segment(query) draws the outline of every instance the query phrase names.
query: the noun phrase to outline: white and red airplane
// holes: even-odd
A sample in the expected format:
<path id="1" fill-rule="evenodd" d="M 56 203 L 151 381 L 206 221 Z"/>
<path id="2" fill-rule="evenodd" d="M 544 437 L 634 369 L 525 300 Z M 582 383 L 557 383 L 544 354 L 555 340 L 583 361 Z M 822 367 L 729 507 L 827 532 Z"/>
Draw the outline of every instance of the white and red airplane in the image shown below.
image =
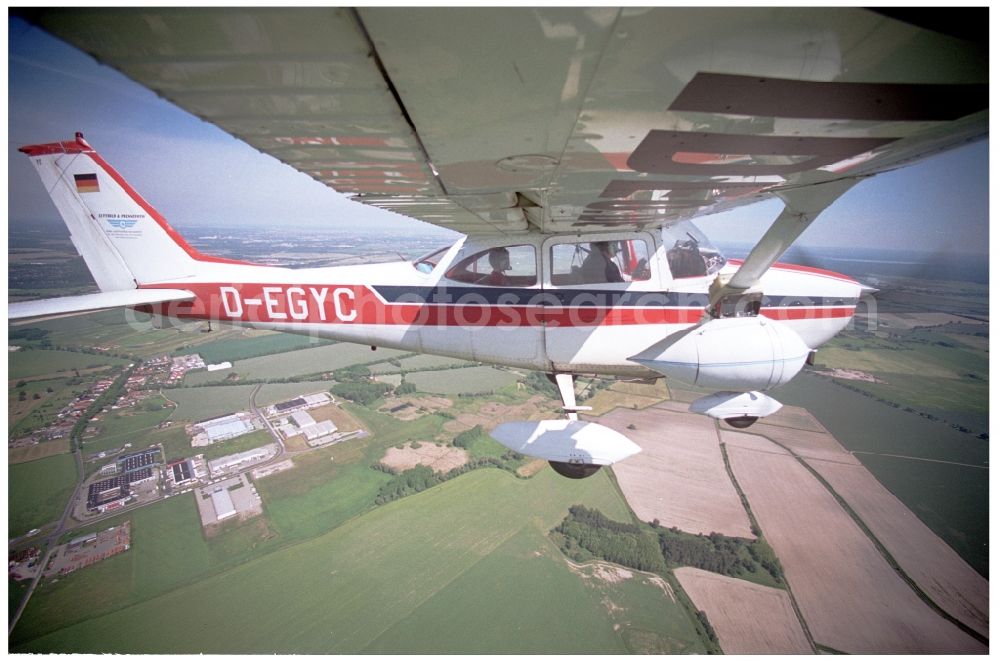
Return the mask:
<path id="1" fill-rule="evenodd" d="M 584 477 L 639 450 L 628 438 L 596 423 L 577 420 L 573 375 L 659 376 L 719 392 L 692 403 L 692 409 L 743 427 L 781 407 L 763 391 L 791 380 L 819 347 L 847 325 L 865 288 L 848 276 L 774 262 L 815 218 L 859 180 L 986 135 L 988 110 L 986 44 L 867 11 L 850 9 L 410 9 L 201 9 L 51 10 L 30 16 L 42 26 L 249 143 L 359 200 L 463 232 L 464 239 L 412 262 L 306 269 L 261 266 L 204 255 L 190 246 L 78 133 L 74 140 L 21 147 L 37 169 L 102 293 L 9 305 L 11 319 L 128 305 L 161 317 L 218 321 L 539 370 L 554 376 L 567 419 L 503 424 L 493 436 L 519 452 L 547 459 L 563 476 Z M 689 220 L 776 195 L 785 208 L 744 262 L 726 261 Z"/>

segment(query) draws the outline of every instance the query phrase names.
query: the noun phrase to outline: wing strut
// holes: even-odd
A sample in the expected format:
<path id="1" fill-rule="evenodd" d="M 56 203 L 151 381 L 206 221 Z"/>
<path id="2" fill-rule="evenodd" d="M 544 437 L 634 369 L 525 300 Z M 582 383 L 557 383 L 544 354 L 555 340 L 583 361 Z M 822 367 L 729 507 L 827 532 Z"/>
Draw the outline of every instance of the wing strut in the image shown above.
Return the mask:
<path id="1" fill-rule="evenodd" d="M 846 178 L 830 182 L 798 187 L 776 192 L 786 204 L 782 212 L 752 250 L 740 268 L 734 274 L 717 276 L 710 289 L 710 301 L 707 311 L 712 317 L 741 316 L 749 304 L 752 308 L 753 302 L 748 300 L 755 297 L 759 303 L 761 293 L 757 287 L 760 278 L 822 212 L 844 193 L 858 182 L 860 178 Z M 754 306 L 752 314 L 757 312 Z"/>

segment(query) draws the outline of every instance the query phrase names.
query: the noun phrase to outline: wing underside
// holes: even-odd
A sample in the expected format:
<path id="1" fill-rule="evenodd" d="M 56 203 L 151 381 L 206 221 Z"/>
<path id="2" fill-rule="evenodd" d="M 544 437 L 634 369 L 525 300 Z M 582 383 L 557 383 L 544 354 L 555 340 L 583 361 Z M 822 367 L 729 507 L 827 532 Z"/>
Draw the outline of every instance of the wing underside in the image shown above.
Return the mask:
<path id="1" fill-rule="evenodd" d="M 872 175 L 983 136 L 987 125 L 987 44 L 929 30 L 867 10 L 840 8 L 584 8 L 403 9 L 397 8 L 165 8 L 43 10 L 30 19 L 193 113 L 354 199 L 465 233 L 572 232 L 661 225 L 754 202 L 790 190 Z M 964 16 L 985 25 L 986 11 L 970 10 Z"/>

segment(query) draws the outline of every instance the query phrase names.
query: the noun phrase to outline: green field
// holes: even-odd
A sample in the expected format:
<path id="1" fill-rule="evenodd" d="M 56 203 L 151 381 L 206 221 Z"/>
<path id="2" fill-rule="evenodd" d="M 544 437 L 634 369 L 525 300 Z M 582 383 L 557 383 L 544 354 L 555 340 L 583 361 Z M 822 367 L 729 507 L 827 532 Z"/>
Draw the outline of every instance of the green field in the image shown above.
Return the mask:
<path id="1" fill-rule="evenodd" d="M 74 369 L 81 370 L 126 364 L 126 360 L 106 356 L 55 350 L 35 349 L 27 349 L 8 353 L 9 379 L 17 379 L 48 375 L 71 373 Z"/>
<path id="2" fill-rule="evenodd" d="M 392 358 L 401 355 L 405 355 L 405 352 L 389 349 L 379 349 L 373 353 L 369 347 L 350 343 L 338 343 L 318 347 L 240 360 L 235 362 L 232 369 L 217 372 L 197 371 L 188 373 L 185 377 L 185 385 L 198 385 L 222 380 L 230 371 L 238 373 L 241 378 L 261 380 L 289 378 L 334 370 L 360 363 Z"/>
<path id="3" fill-rule="evenodd" d="M 197 346 L 197 351 L 207 363 L 232 362 L 254 357 L 329 344 L 330 340 L 323 340 L 316 338 L 288 333 L 280 333 L 249 331 L 250 336 L 235 337 L 207 342 Z M 178 350 L 177 354 L 187 353 L 189 350 Z"/>
<path id="4" fill-rule="evenodd" d="M 89 388 L 85 383 L 70 384 L 70 378 L 30 380 L 20 387 L 11 387 L 8 392 L 8 432 L 10 438 L 17 438 L 31 431 L 48 425 L 56 416 L 60 410 Z M 25 402 L 19 401 L 19 394 L 23 390 L 26 396 Z M 36 393 L 40 399 L 33 399 Z"/>
<path id="5" fill-rule="evenodd" d="M 942 413 L 950 411 L 987 415 L 989 408 L 989 352 L 955 340 L 949 335 L 931 330 L 900 331 L 899 337 L 883 338 L 869 334 L 853 333 L 835 338 L 817 353 L 817 365 L 859 370 L 875 375 L 886 383 L 882 384 L 850 380 L 851 385 L 883 398 L 924 411 Z"/>
<path id="6" fill-rule="evenodd" d="M 394 374 L 404 371 L 408 372 L 449 367 L 457 367 L 476 366 L 475 362 L 455 358 L 425 354 L 412 356 L 398 360 L 399 366 L 386 362 L 373 365 L 369 368 L 373 374 Z"/>
<path id="7" fill-rule="evenodd" d="M 650 640 L 650 636 L 631 634 L 628 627 L 616 631 L 599 591 L 591 590 L 561 562 L 545 536 L 573 503 L 582 502 L 621 518 L 629 515 L 607 476 L 572 482 L 546 471 L 527 481 L 498 470 L 479 470 L 353 519 L 333 531 L 151 599 L 36 638 L 57 615 L 51 609 L 70 600 L 72 594 L 52 590 L 33 599 L 12 640 L 12 651 L 63 651 L 156 653 L 304 653 L 493 651 L 498 652 L 627 652 L 627 640 Z M 165 578 L 173 572 L 192 577 L 192 568 L 211 564 L 210 550 L 191 535 L 179 535 L 180 529 L 195 527 L 174 517 L 157 524 L 182 538 L 144 557 L 138 549 L 152 541 L 138 532 L 149 525 L 136 520 L 133 551 L 120 557 L 133 556 L 132 572 L 105 573 L 105 582 L 154 582 L 161 591 L 179 583 Z M 637 589 L 637 595 L 621 597 L 630 612 L 635 609 L 639 634 L 652 633 L 657 643 L 646 649 L 704 651 L 686 618 L 668 598 Z M 136 593 L 148 594 L 148 586 L 132 585 Z M 101 589 L 102 582 L 90 581 L 90 589 Z M 152 579 L 141 578 L 146 571 L 155 573 Z M 165 542 L 165 530 L 154 535 Z"/>
<path id="8" fill-rule="evenodd" d="M 50 331 L 47 338 L 53 345 L 73 347 L 106 347 L 111 352 L 147 357 L 172 353 L 196 353 L 199 345 L 240 337 L 243 329 L 219 328 L 210 333 L 200 332 L 204 325 L 200 322 L 186 323 L 183 330 L 174 328 L 162 329 L 153 329 L 148 315 L 119 309 L 32 323 L 31 327 Z"/>
<path id="9" fill-rule="evenodd" d="M 478 366 L 466 368 L 423 372 L 407 373 L 406 380 L 414 384 L 419 391 L 430 393 L 448 395 L 490 393 L 515 383 L 518 378 L 516 374 L 487 366 Z"/>
<path id="10" fill-rule="evenodd" d="M 195 422 L 209 419 L 237 411 L 249 410 L 251 394 L 256 386 L 251 384 L 244 385 L 212 386 L 167 389 L 163 391 L 165 397 L 179 405 L 170 419 L 176 422 L 185 420 Z M 263 384 L 255 399 L 257 406 L 264 406 L 275 403 L 303 394 L 329 390 L 330 383 L 322 381 L 304 381 L 292 383 Z"/>
<path id="11" fill-rule="evenodd" d="M 262 429 L 204 447 L 193 448 L 189 451 L 191 455 L 196 454 L 203 454 L 206 461 L 215 459 L 232 454 L 235 454 L 257 448 L 274 442 L 273 438 L 268 430 Z"/>
<path id="12" fill-rule="evenodd" d="M 70 454 L 61 454 L 38 460 L 8 466 L 8 536 L 13 537 L 21 535 L 32 529 L 56 520 L 61 516 L 75 488 L 77 476 L 74 456 Z"/>
<path id="13" fill-rule="evenodd" d="M 140 404 L 140 410 L 113 411 L 102 415 L 100 421 L 90 423 L 99 429 L 98 436 L 84 440 L 83 449 L 87 455 L 122 447 L 126 443 L 132 443 L 135 448 L 139 440 L 170 416 L 173 410 L 166 408 L 156 411 L 143 411 Z M 149 402 L 166 403 L 158 396 L 145 401 Z"/>

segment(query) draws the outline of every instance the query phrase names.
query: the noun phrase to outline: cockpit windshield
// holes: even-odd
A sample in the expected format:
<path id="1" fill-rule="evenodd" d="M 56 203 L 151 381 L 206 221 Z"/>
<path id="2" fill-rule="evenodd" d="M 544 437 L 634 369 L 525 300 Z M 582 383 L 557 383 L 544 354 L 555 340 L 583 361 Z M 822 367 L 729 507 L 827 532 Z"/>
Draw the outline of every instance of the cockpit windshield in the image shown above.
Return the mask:
<path id="1" fill-rule="evenodd" d="M 669 268 L 674 279 L 706 276 L 713 275 L 722 268 L 726 260 L 720 251 L 712 245 L 704 234 L 689 221 L 682 221 L 662 229 L 662 239 L 666 252 Z"/>
<path id="2" fill-rule="evenodd" d="M 447 246 L 436 250 L 424 256 L 419 258 L 413 262 L 415 268 L 422 273 L 428 274 L 431 273 L 451 246 Z"/>

